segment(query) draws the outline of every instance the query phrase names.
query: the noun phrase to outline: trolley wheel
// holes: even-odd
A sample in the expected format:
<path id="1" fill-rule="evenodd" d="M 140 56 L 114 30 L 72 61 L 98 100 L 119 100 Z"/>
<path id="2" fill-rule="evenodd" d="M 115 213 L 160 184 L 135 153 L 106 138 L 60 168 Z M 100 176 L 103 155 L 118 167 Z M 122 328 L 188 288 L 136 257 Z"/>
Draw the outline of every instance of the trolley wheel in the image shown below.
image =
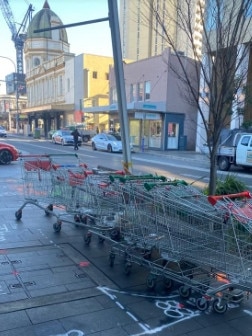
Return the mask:
<path id="1" fill-rule="evenodd" d="M 154 289 L 156 285 L 157 281 L 157 279 L 155 275 L 151 274 L 149 274 L 146 281 L 146 284 L 149 289 Z"/>
<path id="2" fill-rule="evenodd" d="M 119 241 L 120 239 L 120 229 L 117 227 L 113 228 L 110 232 L 110 236 L 112 240 Z"/>
<path id="3" fill-rule="evenodd" d="M 183 298 L 189 298 L 191 294 L 191 288 L 187 287 L 189 286 L 183 285 L 179 287 L 178 292 L 179 290 L 179 295 Z"/>
<path id="4" fill-rule="evenodd" d="M 114 266 L 115 258 L 115 253 L 114 252 L 110 252 L 109 259 L 109 263 L 110 267 L 113 267 Z"/>
<path id="5" fill-rule="evenodd" d="M 53 211 L 53 204 L 49 204 L 46 208 L 45 211 L 45 215 L 48 216 L 52 213 L 49 212 Z"/>
<path id="6" fill-rule="evenodd" d="M 201 298 L 197 298 L 195 304 L 198 310 L 203 311 L 207 310 L 209 307 L 209 301 L 204 298 L 205 297 L 199 297 Z"/>
<path id="7" fill-rule="evenodd" d="M 128 261 L 128 263 L 127 261 L 124 267 L 124 273 L 127 275 L 131 273 L 132 265 L 132 263 Z"/>
<path id="8" fill-rule="evenodd" d="M 173 285 L 174 284 L 172 279 L 165 277 L 164 276 L 163 282 L 166 289 L 171 289 Z"/>
<path id="9" fill-rule="evenodd" d="M 143 258 L 146 260 L 151 260 L 152 252 L 151 250 L 147 250 L 143 252 Z"/>
<path id="10" fill-rule="evenodd" d="M 22 217 L 22 210 L 19 210 L 15 212 L 15 216 L 17 220 L 20 220 Z"/>
<path id="11" fill-rule="evenodd" d="M 63 222 L 59 221 L 53 224 L 53 228 L 55 232 L 60 232 L 61 230 L 62 223 Z"/>
<path id="12" fill-rule="evenodd" d="M 215 299 L 213 302 L 212 307 L 214 312 L 220 314 L 224 314 L 227 310 L 228 306 L 227 303 L 222 303 L 219 299 Z"/>
<path id="13" fill-rule="evenodd" d="M 87 216 L 85 215 L 80 215 L 80 220 L 83 224 L 87 224 Z"/>
<path id="14" fill-rule="evenodd" d="M 88 231 L 85 235 L 84 233 L 84 241 L 86 245 L 89 245 L 90 244 L 92 235 L 91 232 Z"/>

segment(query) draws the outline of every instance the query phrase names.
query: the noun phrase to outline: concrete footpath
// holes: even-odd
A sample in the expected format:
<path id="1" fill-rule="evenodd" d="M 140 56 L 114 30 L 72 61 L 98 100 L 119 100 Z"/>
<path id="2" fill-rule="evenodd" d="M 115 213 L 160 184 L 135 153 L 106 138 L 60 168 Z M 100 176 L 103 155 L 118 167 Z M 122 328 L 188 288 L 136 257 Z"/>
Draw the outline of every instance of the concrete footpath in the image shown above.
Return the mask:
<path id="1" fill-rule="evenodd" d="M 14 213 L 24 205 L 24 189 L 20 176 L 19 163 L 14 163 L 6 167 L 1 167 L 0 188 L 0 240 L 1 244 L 0 255 L 0 336 L 18 336 L 89 335 L 128 335 L 141 331 L 141 328 L 136 329 L 136 322 L 113 302 L 103 288 L 118 288 L 103 272 L 99 271 L 89 259 L 80 251 L 84 252 L 83 229 L 70 224 L 62 225 L 61 233 L 55 233 L 53 228 L 56 218 L 52 216 L 46 216 L 44 211 L 32 204 L 27 204 L 23 210 L 21 220 L 17 221 Z M 86 247 L 96 258 L 100 251 Z M 60 209 L 54 210 L 60 215 Z M 106 257 L 106 265 L 109 267 Z M 107 251 L 103 250 L 102 255 Z"/>

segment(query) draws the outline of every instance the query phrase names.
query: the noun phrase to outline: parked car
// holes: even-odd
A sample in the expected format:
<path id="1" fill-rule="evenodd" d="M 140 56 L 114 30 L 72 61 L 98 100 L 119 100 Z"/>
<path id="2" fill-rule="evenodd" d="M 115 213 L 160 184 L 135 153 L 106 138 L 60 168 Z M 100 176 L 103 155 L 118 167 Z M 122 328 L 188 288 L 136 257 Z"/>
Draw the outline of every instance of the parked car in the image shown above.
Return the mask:
<path id="1" fill-rule="evenodd" d="M 119 134 L 115 133 L 114 134 L 108 133 L 99 133 L 91 139 L 91 142 L 93 150 L 104 150 L 110 152 L 122 152 L 122 144 L 121 137 Z M 133 151 L 133 146 L 131 143 L 130 146 L 131 151 Z"/>
<path id="2" fill-rule="evenodd" d="M 76 128 L 77 128 L 82 138 L 82 141 L 86 143 L 86 142 L 90 141 L 93 136 L 95 136 L 96 132 L 95 130 L 91 130 L 86 128 L 81 125 L 75 125 L 77 126 L 69 125 L 71 126 L 67 126 L 64 128 L 72 131 Z"/>
<path id="3" fill-rule="evenodd" d="M 72 131 L 68 130 L 57 130 L 52 136 L 52 142 L 55 144 L 61 144 L 62 146 L 69 145 L 74 145 L 74 139 L 72 134 L 71 136 Z M 80 137 L 79 136 L 78 145 L 81 146 L 82 142 L 82 138 Z"/>
<path id="4" fill-rule="evenodd" d="M 2 142 L 0 142 L 0 164 L 9 164 L 13 161 L 15 161 L 19 158 L 19 154 L 20 154 L 16 147 L 12 145 Z"/>
<path id="5" fill-rule="evenodd" d="M 2 126 L 0 126 L 0 137 L 7 137 L 7 133 L 6 129 Z"/>

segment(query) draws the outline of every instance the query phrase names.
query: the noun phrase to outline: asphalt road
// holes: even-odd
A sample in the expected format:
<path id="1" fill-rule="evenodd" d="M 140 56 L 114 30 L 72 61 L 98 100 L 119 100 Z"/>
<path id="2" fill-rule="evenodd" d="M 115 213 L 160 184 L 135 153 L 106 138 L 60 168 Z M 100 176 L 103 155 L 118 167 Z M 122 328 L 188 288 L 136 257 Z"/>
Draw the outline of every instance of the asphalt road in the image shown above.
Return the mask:
<path id="1" fill-rule="evenodd" d="M 206 155 L 192 152 L 171 151 L 167 152 L 159 152 L 150 150 L 142 152 L 140 148 L 136 148 L 134 153 L 132 153 L 132 167 L 133 173 L 155 173 L 160 175 L 164 175 L 172 179 L 176 178 L 180 178 L 184 179 L 188 182 L 203 188 L 209 183 L 209 160 Z M 93 151 L 90 145 L 83 145 L 78 152 L 79 157 L 91 167 L 96 167 L 100 165 L 113 168 L 114 169 L 122 169 L 123 156 L 119 153 L 109 153 L 98 151 Z M 59 145 L 55 145 L 47 140 L 35 140 L 31 138 L 13 137 L 9 137 L 6 141 L 12 143 L 25 152 L 35 154 L 41 154 L 50 152 L 63 153 L 73 153 L 73 147 L 63 147 Z M 238 167 L 233 167 L 227 172 L 218 171 L 218 177 L 222 179 L 231 174 L 238 178 L 246 184 L 251 191 L 252 189 L 251 174 Z"/>

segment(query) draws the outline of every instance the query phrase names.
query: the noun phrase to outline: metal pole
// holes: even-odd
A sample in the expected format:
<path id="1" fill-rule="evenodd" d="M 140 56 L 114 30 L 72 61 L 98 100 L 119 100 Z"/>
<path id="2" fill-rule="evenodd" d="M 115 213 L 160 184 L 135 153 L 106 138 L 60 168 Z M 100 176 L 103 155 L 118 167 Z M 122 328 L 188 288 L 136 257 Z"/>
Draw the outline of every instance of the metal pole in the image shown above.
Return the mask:
<path id="1" fill-rule="evenodd" d="M 124 75 L 120 36 L 118 14 L 117 1 L 113 0 L 108 0 L 109 16 L 109 20 L 111 32 L 112 44 L 113 53 L 114 61 L 114 67 L 116 83 L 117 90 L 118 104 L 118 110 L 120 122 L 120 127 L 122 139 L 123 149 L 123 163 L 124 169 L 130 173 L 132 172 L 131 152 L 130 150 L 129 133 L 128 118 L 126 96 L 125 90 Z"/>
<path id="2" fill-rule="evenodd" d="M 18 87 L 18 79 L 16 78 L 17 74 L 16 64 L 14 62 L 11 58 L 4 56 L 0 56 L 0 58 L 6 59 L 10 61 L 13 64 L 15 73 L 15 82 L 16 88 L 15 86 L 16 102 L 16 132 L 18 135 L 19 131 L 19 104 Z M 11 120 L 11 116 L 9 119 L 9 124 Z M 11 124 L 10 123 L 9 128 L 11 128 Z M 11 113 L 10 111 L 9 113 Z"/>

